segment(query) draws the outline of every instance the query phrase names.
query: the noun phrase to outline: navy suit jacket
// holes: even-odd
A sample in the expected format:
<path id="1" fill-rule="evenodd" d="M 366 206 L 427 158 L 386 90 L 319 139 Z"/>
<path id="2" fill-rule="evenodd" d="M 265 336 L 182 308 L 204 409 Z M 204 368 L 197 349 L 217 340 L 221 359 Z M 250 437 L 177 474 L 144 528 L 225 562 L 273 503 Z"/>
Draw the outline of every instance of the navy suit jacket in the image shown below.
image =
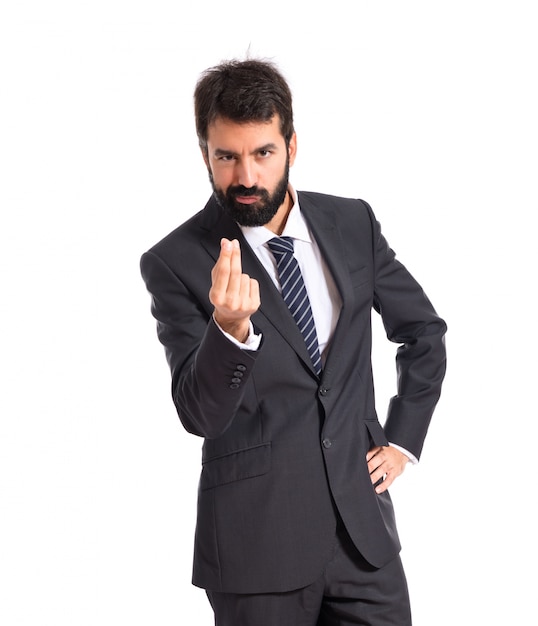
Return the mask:
<path id="1" fill-rule="evenodd" d="M 303 587 L 321 576 L 333 545 L 337 511 L 358 550 L 373 567 L 381 567 L 398 554 L 400 546 L 389 492 L 375 494 L 365 460 L 369 448 L 397 443 L 419 458 L 445 372 L 444 324 L 421 288 L 389 247 L 369 205 L 363 201 L 299 191 L 300 207 L 337 285 L 343 303 L 321 376 L 315 375 L 301 335 L 277 289 L 244 239 L 238 225 L 223 213 L 212 197 L 206 207 L 141 256 L 141 274 L 151 295 L 158 336 L 164 346 L 172 376 L 172 397 L 185 430 L 204 438 L 199 493 L 193 576 L 193 584 L 217 591 L 248 593 L 284 591 Z M 261 306 L 251 319 L 263 339 L 258 351 L 244 351 L 227 339 L 212 321 L 213 308 L 208 299 L 211 269 L 219 255 L 221 237 L 241 241 L 243 271 L 260 282 Z M 391 401 L 383 427 L 376 416 L 371 360 L 371 309 L 381 314 L 388 339 L 396 343 L 397 392 Z"/>

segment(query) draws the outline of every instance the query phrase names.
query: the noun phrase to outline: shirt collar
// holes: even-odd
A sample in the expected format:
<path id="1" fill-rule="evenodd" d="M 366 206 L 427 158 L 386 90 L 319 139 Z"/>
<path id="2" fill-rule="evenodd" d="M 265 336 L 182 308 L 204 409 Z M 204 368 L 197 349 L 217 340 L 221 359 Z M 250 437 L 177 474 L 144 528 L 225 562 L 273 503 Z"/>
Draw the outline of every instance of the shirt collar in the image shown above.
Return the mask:
<path id="1" fill-rule="evenodd" d="M 297 194 L 290 184 L 288 190 L 293 201 L 293 205 L 288 216 L 287 221 L 282 236 L 287 236 L 310 243 L 311 239 L 308 227 L 301 212 Z M 252 249 L 256 249 L 262 246 L 276 235 L 264 226 L 252 227 L 240 226 L 242 233 Z"/>

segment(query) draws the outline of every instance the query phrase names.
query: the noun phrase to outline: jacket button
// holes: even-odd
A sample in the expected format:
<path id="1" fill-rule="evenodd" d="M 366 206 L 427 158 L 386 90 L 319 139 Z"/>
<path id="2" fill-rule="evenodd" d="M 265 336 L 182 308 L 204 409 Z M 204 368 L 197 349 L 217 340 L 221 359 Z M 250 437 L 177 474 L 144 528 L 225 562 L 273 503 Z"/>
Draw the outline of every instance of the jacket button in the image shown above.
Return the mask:
<path id="1" fill-rule="evenodd" d="M 236 367 L 236 369 L 243 372 L 246 371 L 247 367 L 246 366 L 242 364 L 238 364 Z"/>
<path id="2" fill-rule="evenodd" d="M 328 392 L 328 389 L 324 387 L 321 387 L 319 391 L 319 394 L 322 396 L 326 396 Z"/>
<path id="3" fill-rule="evenodd" d="M 324 438 L 322 442 L 323 447 L 327 449 L 331 447 L 332 445 L 332 441 L 328 438 Z"/>

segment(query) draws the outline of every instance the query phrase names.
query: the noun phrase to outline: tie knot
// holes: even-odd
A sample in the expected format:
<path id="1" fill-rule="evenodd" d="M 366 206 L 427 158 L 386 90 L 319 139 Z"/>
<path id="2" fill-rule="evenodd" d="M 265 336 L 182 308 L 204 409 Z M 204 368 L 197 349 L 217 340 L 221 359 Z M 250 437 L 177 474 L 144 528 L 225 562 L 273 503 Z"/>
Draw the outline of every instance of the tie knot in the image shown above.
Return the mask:
<path id="1" fill-rule="evenodd" d="M 271 251 L 275 254 L 281 256 L 287 253 L 293 254 L 294 250 L 294 243 L 293 238 L 285 236 L 286 237 L 275 237 L 268 241 L 268 245 Z"/>

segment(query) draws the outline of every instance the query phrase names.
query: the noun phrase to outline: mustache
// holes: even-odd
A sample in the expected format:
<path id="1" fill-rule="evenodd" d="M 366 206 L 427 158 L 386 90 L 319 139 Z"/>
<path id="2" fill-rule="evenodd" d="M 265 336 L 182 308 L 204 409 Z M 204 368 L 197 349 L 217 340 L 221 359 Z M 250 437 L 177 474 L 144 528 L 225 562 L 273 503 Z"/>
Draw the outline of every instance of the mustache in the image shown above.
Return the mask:
<path id="1" fill-rule="evenodd" d="M 256 186 L 251 187 L 247 188 L 241 185 L 230 187 L 227 191 L 227 195 L 234 198 L 240 196 L 247 197 L 257 195 L 264 195 L 266 189 L 261 189 Z"/>

